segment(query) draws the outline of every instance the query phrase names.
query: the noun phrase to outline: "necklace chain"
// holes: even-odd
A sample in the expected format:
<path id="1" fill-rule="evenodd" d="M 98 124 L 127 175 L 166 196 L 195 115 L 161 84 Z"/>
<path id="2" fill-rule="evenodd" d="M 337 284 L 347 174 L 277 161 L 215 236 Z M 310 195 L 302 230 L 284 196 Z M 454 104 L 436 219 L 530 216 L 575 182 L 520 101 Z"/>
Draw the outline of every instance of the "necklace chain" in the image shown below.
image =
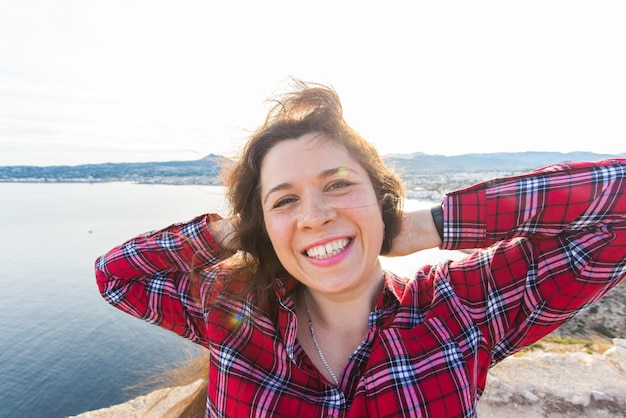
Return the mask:
<path id="1" fill-rule="evenodd" d="M 323 353 L 315 335 L 306 294 L 306 290 L 304 293 L 304 301 L 311 337 L 312 339 L 318 354 L 321 360 L 325 367 L 337 386 L 339 385 L 338 379 L 329 365 Z"/>

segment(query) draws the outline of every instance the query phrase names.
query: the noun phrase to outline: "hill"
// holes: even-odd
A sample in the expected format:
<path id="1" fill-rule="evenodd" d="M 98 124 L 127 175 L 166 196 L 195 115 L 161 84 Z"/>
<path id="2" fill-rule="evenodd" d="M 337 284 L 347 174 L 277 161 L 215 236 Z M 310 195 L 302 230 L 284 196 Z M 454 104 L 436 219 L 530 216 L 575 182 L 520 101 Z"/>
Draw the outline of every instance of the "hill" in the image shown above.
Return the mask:
<path id="1" fill-rule="evenodd" d="M 419 152 L 411 154 L 394 154 L 386 157 L 395 167 L 412 172 L 417 170 L 452 171 L 508 171 L 515 172 L 524 171 L 556 163 L 576 161 L 594 161 L 608 158 L 621 157 L 626 157 L 626 153 L 618 155 L 599 154 L 586 152 L 559 153 L 555 152 L 528 152 L 506 153 L 480 153 L 451 156 L 425 154 Z"/>

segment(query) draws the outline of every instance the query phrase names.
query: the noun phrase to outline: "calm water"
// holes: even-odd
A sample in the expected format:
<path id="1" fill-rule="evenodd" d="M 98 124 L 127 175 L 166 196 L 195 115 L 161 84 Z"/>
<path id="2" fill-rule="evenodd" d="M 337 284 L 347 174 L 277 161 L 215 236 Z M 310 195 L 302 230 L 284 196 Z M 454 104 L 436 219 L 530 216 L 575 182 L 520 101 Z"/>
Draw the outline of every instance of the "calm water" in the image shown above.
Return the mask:
<path id="1" fill-rule="evenodd" d="M 93 264 L 97 256 L 132 236 L 210 211 L 225 213 L 221 187 L 136 185 L 127 183 L 85 184 L 22 184 L 0 183 L 0 344 L 0 417 L 61 417 L 108 406 L 125 401 L 147 389 L 128 390 L 129 386 L 140 383 L 155 373 L 182 363 L 200 349 L 182 338 L 119 312 L 101 299 L 95 284 Z M 398 273 L 408 274 L 423 261 L 404 258 L 383 262 Z M 418 202 L 407 202 L 407 208 L 424 206 Z"/>
<path id="2" fill-rule="evenodd" d="M 97 184 L 0 184 L 0 323 L 0 417 L 61 417 L 122 402 L 139 393 L 124 388 L 138 383 L 158 371 L 184 360 L 198 350 L 194 345 L 181 338 L 117 311 L 102 300 L 95 285 L 93 263 L 96 257 L 118 243 L 138 233 L 190 218 L 205 211 L 223 211 L 221 188 L 215 187 L 137 185 L 121 183 Z"/>

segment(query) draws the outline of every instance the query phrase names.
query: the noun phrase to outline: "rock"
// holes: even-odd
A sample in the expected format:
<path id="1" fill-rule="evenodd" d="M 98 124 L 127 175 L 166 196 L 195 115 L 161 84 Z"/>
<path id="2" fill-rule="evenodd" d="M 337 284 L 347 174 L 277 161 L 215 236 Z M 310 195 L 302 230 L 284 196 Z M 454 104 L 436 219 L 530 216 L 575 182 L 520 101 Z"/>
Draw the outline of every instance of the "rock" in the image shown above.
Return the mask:
<path id="1" fill-rule="evenodd" d="M 626 417 L 626 374 L 622 357 L 626 352 L 626 340 L 614 339 L 614 346 L 603 354 L 578 352 L 568 353 L 532 352 L 516 355 L 505 359 L 490 370 L 486 389 L 479 403 L 477 415 L 481 418 L 492 418 L 505 416 L 509 418 L 544 417 Z"/>
<path id="2" fill-rule="evenodd" d="M 605 352 L 605 356 L 618 368 L 623 372 L 626 373 L 626 339 L 613 339 L 614 345 Z"/>
<path id="3" fill-rule="evenodd" d="M 189 396 L 197 389 L 199 385 L 206 385 L 206 380 L 200 379 L 188 385 L 177 387 L 160 389 L 145 395 L 140 396 L 124 403 L 110 407 L 87 412 L 68 418 L 150 418 L 167 416 L 168 411 L 175 405 L 183 399 Z"/>
<path id="4" fill-rule="evenodd" d="M 598 401 L 606 401 L 613 402 L 614 400 L 613 398 L 609 396 L 605 393 L 599 391 L 593 390 L 591 394 L 593 398 L 593 400 Z"/>
<path id="5" fill-rule="evenodd" d="M 586 395 L 574 395 L 570 397 L 570 398 L 566 400 L 574 405 L 580 405 L 584 407 L 588 406 L 589 405 L 591 400 L 590 396 Z"/>
<path id="6" fill-rule="evenodd" d="M 541 399 L 529 390 L 523 390 L 520 394 L 523 399 L 528 403 L 532 404 L 537 402 Z"/>

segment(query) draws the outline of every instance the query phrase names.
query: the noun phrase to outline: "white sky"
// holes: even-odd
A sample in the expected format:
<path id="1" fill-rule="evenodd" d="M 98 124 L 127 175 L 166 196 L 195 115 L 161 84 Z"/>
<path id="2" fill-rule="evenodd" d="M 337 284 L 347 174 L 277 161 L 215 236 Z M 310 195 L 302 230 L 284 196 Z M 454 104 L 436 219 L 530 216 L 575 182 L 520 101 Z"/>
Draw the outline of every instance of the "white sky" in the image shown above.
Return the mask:
<path id="1" fill-rule="evenodd" d="M 212 1 L 100 0 L 90 1 L 0 0 L 0 165 L 39 165 L 194 159 L 210 153 L 233 154 L 248 134 L 263 121 L 267 98 L 284 87 L 289 77 L 333 85 L 342 97 L 346 119 L 385 154 L 418 152 L 449 155 L 476 152 L 552 151 L 589 151 L 614 154 L 626 152 L 626 2 L 620 1 L 416 1 Z"/>

